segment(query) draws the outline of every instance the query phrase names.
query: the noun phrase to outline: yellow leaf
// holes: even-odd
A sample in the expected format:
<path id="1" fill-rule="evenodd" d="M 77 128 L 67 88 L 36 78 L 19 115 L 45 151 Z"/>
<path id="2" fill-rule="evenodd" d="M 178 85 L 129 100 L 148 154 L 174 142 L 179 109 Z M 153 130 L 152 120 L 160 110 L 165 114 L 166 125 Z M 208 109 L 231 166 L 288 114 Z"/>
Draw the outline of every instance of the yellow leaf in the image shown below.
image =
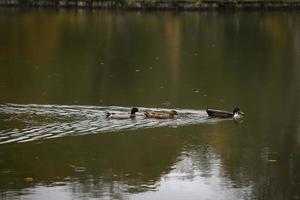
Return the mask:
<path id="1" fill-rule="evenodd" d="M 268 161 L 268 162 L 273 163 L 277 162 L 277 160 L 271 159 L 269 160 Z"/>
<path id="2" fill-rule="evenodd" d="M 23 179 L 27 182 L 33 182 L 34 178 L 33 180 L 33 177 L 26 177 Z"/>

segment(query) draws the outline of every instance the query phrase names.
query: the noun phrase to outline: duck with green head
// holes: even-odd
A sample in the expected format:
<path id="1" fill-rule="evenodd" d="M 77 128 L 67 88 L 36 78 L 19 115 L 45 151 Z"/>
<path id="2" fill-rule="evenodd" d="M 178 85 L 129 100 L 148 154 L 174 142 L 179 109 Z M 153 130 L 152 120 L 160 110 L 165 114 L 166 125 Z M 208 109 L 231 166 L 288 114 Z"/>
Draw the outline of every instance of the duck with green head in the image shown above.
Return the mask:
<path id="1" fill-rule="evenodd" d="M 222 118 L 233 118 L 238 119 L 236 118 L 241 118 L 244 113 L 241 111 L 239 107 L 235 107 L 232 112 L 226 111 L 221 110 L 209 109 L 206 110 L 207 114 L 211 117 Z"/>
<path id="2" fill-rule="evenodd" d="M 135 113 L 139 111 L 138 108 L 134 107 L 132 108 L 130 113 L 114 113 L 106 111 L 105 114 L 106 118 L 117 119 L 133 119 L 137 116 L 136 115 Z"/>

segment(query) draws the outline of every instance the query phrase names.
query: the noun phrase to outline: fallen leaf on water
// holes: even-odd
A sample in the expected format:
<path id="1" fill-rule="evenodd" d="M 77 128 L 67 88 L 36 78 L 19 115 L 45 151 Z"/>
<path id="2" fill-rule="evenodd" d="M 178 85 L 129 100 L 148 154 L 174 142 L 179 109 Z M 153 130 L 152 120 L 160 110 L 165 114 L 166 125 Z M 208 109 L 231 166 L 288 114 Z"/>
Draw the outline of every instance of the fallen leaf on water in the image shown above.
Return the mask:
<path id="1" fill-rule="evenodd" d="M 37 144 L 43 144 L 43 142 L 41 141 L 37 142 L 35 143 Z"/>
<path id="2" fill-rule="evenodd" d="M 74 170 L 76 172 L 85 172 L 86 170 L 86 168 L 84 167 L 75 167 Z"/>
<path id="3" fill-rule="evenodd" d="M 27 182 L 33 182 L 34 178 L 33 180 L 33 177 L 26 177 L 23 179 Z"/>
<path id="4" fill-rule="evenodd" d="M 74 168 L 77 166 L 70 164 L 69 163 L 69 167 Z"/>
<path id="5" fill-rule="evenodd" d="M 274 159 L 270 159 L 271 160 L 267 160 L 269 161 L 267 162 L 274 163 L 278 161 Z"/>

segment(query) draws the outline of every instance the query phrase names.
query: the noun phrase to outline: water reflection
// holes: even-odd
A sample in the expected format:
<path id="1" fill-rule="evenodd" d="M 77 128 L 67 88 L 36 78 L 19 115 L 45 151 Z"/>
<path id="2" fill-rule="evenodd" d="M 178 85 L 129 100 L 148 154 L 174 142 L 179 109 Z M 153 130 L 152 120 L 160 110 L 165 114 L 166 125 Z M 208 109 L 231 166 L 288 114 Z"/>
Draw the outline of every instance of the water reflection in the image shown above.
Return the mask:
<path id="1" fill-rule="evenodd" d="M 167 128 L 139 129 L 135 131 L 122 131 L 117 134 L 103 134 L 58 138 L 54 140 L 48 140 L 36 141 L 18 144 L 13 143 L 0 146 L 1 174 L 1 189 L 3 198 L 8 199 L 14 196 L 33 198 L 43 197 L 48 198 L 51 193 L 66 199 L 74 199 L 89 198 L 152 199 L 164 197 L 178 199 L 192 197 L 220 198 L 226 196 L 226 199 L 247 199 L 259 196 L 264 199 L 271 199 L 278 195 L 297 196 L 297 183 L 299 179 L 297 171 L 299 152 L 289 149 L 276 149 L 259 143 L 263 141 L 254 137 L 247 133 L 247 123 L 236 124 L 232 121 L 221 121 L 217 123 L 185 126 L 177 128 Z M 33 177 L 33 182 L 26 182 L 25 177 Z M 283 187 L 282 181 L 286 184 L 287 188 Z M 268 160 L 276 160 L 275 164 Z"/>
<path id="2" fill-rule="evenodd" d="M 232 103 L 240 102 L 250 97 L 239 95 L 245 90 L 269 91 L 268 96 L 276 95 L 273 90 L 273 82 L 280 83 L 298 71 L 299 58 L 298 17 L 297 13 L 286 14 L 282 13 L 265 15 L 257 13 L 246 14 L 194 13 L 135 13 L 80 12 L 62 11 L 58 12 L 26 11 L 16 14 L 10 11 L 2 11 L 1 25 L 7 28 L 2 31 L 0 54 L 1 74 L 0 87 L 2 95 L 1 102 L 53 104 L 85 104 L 122 105 L 143 104 L 153 106 L 161 105 L 166 102 L 172 106 L 196 104 L 194 105 L 206 107 L 211 105 L 232 107 Z M 249 39 L 254 31 L 256 34 L 256 43 Z M 253 100 L 262 101 L 255 96 L 251 96 Z M 271 48 L 277 44 L 281 47 Z M 225 82 L 227 87 L 221 87 Z M 148 31 L 143 31 L 146 26 Z"/>
<path id="3" fill-rule="evenodd" d="M 201 130 L 207 129 L 207 133 L 201 135 L 195 134 L 185 136 L 186 129 L 167 129 L 145 130 L 142 134 L 138 132 L 131 133 L 96 135 L 89 137 L 83 136 L 68 138 L 63 138 L 59 140 L 47 140 L 35 144 L 25 143 L 1 148 L 2 156 L 4 160 L 1 171 L 7 171 L 7 174 L 1 173 L 1 184 L 4 191 L 16 190 L 21 192 L 20 196 L 36 198 L 48 191 L 56 190 L 58 194 L 63 196 L 67 193 L 71 193 L 73 198 L 78 199 L 83 198 L 117 198 L 121 199 L 134 198 L 146 198 L 153 199 L 156 195 L 150 191 L 161 191 L 160 196 L 166 192 L 176 199 L 186 198 L 190 196 L 191 191 L 195 197 L 202 193 L 209 198 L 216 189 L 220 193 L 212 196 L 218 197 L 224 194 L 231 194 L 232 199 L 238 199 L 240 194 L 249 190 L 248 186 L 233 187 L 230 179 L 226 178 L 222 174 L 223 164 L 213 147 L 207 145 L 210 137 L 209 131 L 213 125 L 208 125 Z M 33 177 L 34 181 L 28 183 L 23 179 L 28 176 Z M 198 139 L 194 144 L 184 145 L 190 140 Z M 32 185 L 34 189 L 26 189 Z M 233 191 L 237 191 L 237 196 Z M 181 195 L 177 196 L 179 191 Z"/>

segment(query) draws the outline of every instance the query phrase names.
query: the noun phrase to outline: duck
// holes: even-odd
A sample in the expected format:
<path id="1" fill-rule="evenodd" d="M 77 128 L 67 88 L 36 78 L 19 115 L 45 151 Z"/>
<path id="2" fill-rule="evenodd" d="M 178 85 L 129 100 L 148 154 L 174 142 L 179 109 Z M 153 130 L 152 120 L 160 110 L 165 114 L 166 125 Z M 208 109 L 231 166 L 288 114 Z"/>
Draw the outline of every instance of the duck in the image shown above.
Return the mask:
<path id="1" fill-rule="evenodd" d="M 178 116 L 178 115 L 177 111 L 173 110 L 169 111 L 171 112 L 161 111 L 152 111 L 154 112 L 146 111 L 144 113 L 145 117 L 148 118 L 164 119 L 172 119 Z"/>
<path id="2" fill-rule="evenodd" d="M 207 114 L 211 117 L 224 118 L 235 118 L 233 119 L 241 118 L 244 113 L 241 111 L 239 107 L 235 107 L 232 112 L 226 111 L 221 110 L 209 109 L 206 110 Z"/>
<path id="3" fill-rule="evenodd" d="M 133 119 L 137 116 L 136 115 L 135 113 L 139 111 L 138 108 L 134 107 L 131 110 L 130 114 L 128 113 L 114 113 L 106 111 L 105 114 L 106 118 L 117 119 Z"/>

